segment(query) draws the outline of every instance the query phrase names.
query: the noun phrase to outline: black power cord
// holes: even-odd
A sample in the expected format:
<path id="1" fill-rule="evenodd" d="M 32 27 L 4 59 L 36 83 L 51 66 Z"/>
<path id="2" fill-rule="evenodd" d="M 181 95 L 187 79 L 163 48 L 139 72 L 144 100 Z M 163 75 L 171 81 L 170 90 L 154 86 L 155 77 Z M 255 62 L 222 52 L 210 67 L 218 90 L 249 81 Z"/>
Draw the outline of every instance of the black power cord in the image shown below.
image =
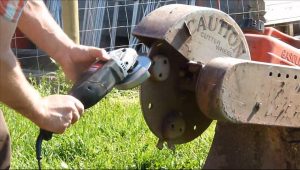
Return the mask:
<path id="1" fill-rule="evenodd" d="M 52 132 L 51 132 L 41 129 L 37 139 L 36 142 L 36 158 L 38 162 L 38 169 L 41 170 L 41 161 L 42 157 L 41 154 L 42 148 L 42 144 L 43 140 L 49 141 L 50 139 L 51 141 L 52 136 Z"/>

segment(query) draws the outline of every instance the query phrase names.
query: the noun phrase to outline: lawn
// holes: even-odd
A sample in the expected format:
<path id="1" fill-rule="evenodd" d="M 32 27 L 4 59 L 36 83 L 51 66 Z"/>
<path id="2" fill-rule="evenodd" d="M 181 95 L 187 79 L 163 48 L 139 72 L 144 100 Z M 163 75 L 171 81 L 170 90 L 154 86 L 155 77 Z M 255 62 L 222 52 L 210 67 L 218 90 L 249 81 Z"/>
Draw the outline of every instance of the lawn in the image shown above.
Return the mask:
<path id="1" fill-rule="evenodd" d="M 141 169 L 148 168 L 177 169 L 181 168 L 188 169 L 198 169 L 202 167 L 210 147 L 214 133 L 215 124 L 211 125 L 206 132 L 192 142 L 182 145 L 177 145 L 175 152 L 167 149 L 159 150 L 156 147 L 157 139 L 148 128 L 143 118 L 139 102 L 139 93 L 137 89 L 136 90 L 120 91 L 114 90 L 95 106 L 85 112 L 84 116 L 76 124 L 71 126 L 63 135 L 55 135 L 51 141 L 43 143 L 43 152 L 42 167 L 47 169 L 52 168 L 58 169 L 65 168 L 79 169 L 96 168 L 122 169 L 127 168 Z M 39 129 L 32 123 L 19 114 L 0 104 L 0 107 L 3 111 L 11 134 L 13 154 L 12 155 L 12 169 L 18 169 L 37 168 L 37 162 L 35 156 L 35 142 Z M 48 81 L 43 81 L 38 85 L 34 83 L 37 89 L 44 95 L 59 92 L 63 94 L 67 90 L 69 86 L 62 82 L 59 90 L 49 86 Z"/>

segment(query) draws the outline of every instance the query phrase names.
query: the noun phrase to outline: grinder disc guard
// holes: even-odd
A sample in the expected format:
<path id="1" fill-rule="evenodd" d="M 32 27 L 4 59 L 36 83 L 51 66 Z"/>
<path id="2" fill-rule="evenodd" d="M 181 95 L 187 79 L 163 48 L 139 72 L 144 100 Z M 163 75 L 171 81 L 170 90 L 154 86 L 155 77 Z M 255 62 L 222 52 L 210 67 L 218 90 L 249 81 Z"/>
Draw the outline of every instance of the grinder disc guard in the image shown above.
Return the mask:
<path id="1" fill-rule="evenodd" d="M 122 82 L 114 86 L 120 90 L 124 90 L 131 89 L 136 87 L 142 83 L 147 79 L 150 77 L 150 73 L 148 71 L 151 65 L 151 61 L 148 57 L 144 56 L 139 56 L 138 55 L 137 60 L 133 67 L 129 70 L 128 75 Z"/>

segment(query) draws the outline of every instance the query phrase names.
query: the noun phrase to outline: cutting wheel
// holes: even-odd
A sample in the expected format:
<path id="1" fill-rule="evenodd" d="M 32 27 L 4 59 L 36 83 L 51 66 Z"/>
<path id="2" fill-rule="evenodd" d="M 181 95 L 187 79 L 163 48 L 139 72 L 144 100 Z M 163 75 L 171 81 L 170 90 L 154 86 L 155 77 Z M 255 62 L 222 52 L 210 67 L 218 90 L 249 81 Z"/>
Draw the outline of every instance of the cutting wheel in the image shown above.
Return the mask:
<path id="1" fill-rule="evenodd" d="M 153 76 L 141 85 L 141 104 L 144 117 L 151 131 L 159 138 L 161 142 L 165 141 L 170 145 L 175 144 L 179 144 L 188 142 L 199 136 L 209 125 L 212 122 L 202 114 L 197 105 L 195 95 L 192 91 L 182 88 L 180 81 L 181 82 L 191 81 L 191 85 L 195 83 L 192 79 L 187 80 L 181 77 L 189 61 L 180 55 L 176 50 L 164 43 L 158 43 L 151 47 L 149 55 L 153 62 L 154 62 L 150 71 L 154 71 L 155 64 L 160 64 L 156 62 L 156 56 L 165 56 L 163 63 L 170 68 L 169 72 L 162 70 L 162 73 L 159 73 L 160 77 L 164 77 L 163 73 L 168 74 L 166 80 L 158 80 Z"/>

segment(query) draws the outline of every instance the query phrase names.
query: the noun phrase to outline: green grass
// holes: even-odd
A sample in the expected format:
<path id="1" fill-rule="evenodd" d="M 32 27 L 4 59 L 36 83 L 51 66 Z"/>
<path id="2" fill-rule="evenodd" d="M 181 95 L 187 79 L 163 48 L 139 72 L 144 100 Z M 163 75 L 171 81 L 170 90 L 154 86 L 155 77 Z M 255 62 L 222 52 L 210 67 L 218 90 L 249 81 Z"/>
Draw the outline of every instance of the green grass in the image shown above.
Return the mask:
<path id="1" fill-rule="evenodd" d="M 43 143 L 43 152 L 42 167 L 59 169 L 64 168 L 80 169 L 93 168 L 106 168 L 113 169 L 136 168 L 141 169 L 148 168 L 177 169 L 181 168 L 188 169 L 197 169 L 202 167 L 210 147 L 214 133 L 215 124 L 213 123 L 204 134 L 191 142 L 183 145 L 177 145 L 175 153 L 167 149 L 159 150 L 156 147 L 157 139 L 148 128 L 143 118 L 138 97 L 138 90 L 120 91 L 115 90 L 94 107 L 86 111 L 83 117 L 76 124 L 71 126 L 63 135 L 55 135 L 51 141 Z M 32 123 L 19 114 L 0 104 L 0 107 L 3 111 L 10 130 L 12 141 L 12 164 L 11 168 L 18 169 L 37 168 L 37 162 L 35 156 L 35 142 L 39 129 Z M 48 81 L 42 81 L 40 85 L 34 84 L 44 96 L 57 91 L 47 84 Z M 63 83 L 61 87 L 60 91 L 66 91 L 69 87 Z"/>

